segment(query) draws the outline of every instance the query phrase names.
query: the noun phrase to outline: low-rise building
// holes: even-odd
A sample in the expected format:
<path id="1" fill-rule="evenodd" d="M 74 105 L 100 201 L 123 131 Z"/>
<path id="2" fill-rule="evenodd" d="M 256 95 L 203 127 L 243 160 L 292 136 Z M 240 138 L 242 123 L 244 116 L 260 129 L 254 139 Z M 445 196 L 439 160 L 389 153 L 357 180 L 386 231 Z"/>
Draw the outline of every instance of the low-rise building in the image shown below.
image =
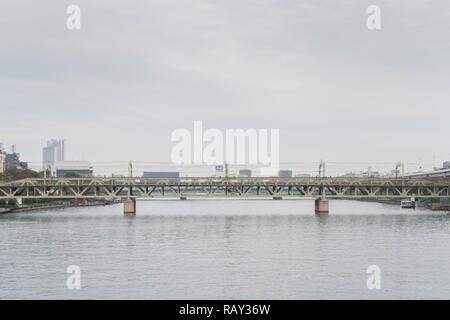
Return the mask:
<path id="1" fill-rule="evenodd" d="M 180 177 L 180 173 L 178 172 L 143 172 L 142 178 L 178 178 Z"/>
<path id="2" fill-rule="evenodd" d="M 280 170 L 279 173 L 279 177 L 286 178 L 288 178 L 292 177 L 292 170 Z"/>
<path id="3" fill-rule="evenodd" d="M 251 177 L 252 175 L 252 170 L 250 169 L 240 169 L 239 172 L 239 176 L 242 177 Z"/>
<path id="4" fill-rule="evenodd" d="M 93 168 L 90 162 L 86 161 L 56 161 L 55 164 L 50 166 L 51 174 L 54 177 L 63 177 L 69 173 L 73 173 L 78 174 L 84 176 L 93 176 Z"/>
<path id="5" fill-rule="evenodd" d="M 295 177 L 300 178 L 310 178 L 311 176 L 311 174 L 303 173 L 299 174 L 295 174 Z"/>
<path id="6" fill-rule="evenodd" d="M 427 172 L 421 172 L 405 175 L 405 178 L 420 178 L 439 177 L 450 177 L 450 169 L 440 169 L 442 170 L 438 170 Z"/>
<path id="7" fill-rule="evenodd" d="M 358 178 L 359 176 L 358 174 L 352 171 L 351 171 L 347 173 L 344 173 L 346 174 L 340 176 L 340 177 L 347 178 Z"/>

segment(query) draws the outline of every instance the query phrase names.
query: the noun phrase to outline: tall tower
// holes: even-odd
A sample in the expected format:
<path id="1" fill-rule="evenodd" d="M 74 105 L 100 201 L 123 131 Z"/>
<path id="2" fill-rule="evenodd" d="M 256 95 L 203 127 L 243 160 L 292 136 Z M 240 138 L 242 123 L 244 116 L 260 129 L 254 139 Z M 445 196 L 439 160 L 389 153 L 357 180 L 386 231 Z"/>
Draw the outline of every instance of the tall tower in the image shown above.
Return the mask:
<path id="1" fill-rule="evenodd" d="M 56 161 L 65 161 L 65 140 L 62 139 L 62 140 L 57 141 L 56 146 Z"/>

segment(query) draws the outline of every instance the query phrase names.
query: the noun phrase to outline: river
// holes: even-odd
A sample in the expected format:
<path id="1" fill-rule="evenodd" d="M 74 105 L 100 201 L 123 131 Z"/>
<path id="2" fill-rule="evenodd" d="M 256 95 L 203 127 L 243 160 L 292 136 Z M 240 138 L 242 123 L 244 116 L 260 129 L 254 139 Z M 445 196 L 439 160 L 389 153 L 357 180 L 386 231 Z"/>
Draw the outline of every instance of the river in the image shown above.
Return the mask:
<path id="1" fill-rule="evenodd" d="M 450 213 L 421 209 L 402 209 L 397 205 L 345 200 L 330 200 L 330 214 L 324 216 L 314 215 L 314 200 L 198 200 L 174 200 L 137 201 L 137 217 L 124 217 L 121 204 L 109 206 L 44 210 L 0 215 L 0 299 L 426 299 L 450 299 Z M 67 268 L 72 264 L 80 267 L 81 290 L 68 290 L 66 283 L 68 277 Z M 374 264 L 380 268 L 380 289 L 367 289 L 367 267 Z"/>

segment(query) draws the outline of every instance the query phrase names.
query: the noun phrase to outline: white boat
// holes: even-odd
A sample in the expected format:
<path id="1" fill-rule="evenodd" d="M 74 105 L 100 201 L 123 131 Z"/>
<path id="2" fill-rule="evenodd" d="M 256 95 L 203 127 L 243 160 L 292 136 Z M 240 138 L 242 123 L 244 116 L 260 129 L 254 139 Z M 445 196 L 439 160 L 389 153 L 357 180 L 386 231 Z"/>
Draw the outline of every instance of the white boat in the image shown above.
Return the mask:
<path id="1" fill-rule="evenodd" d="M 402 200 L 401 203 L 401 208 L 415 208 L 415 202 L 410 200 Z"/>

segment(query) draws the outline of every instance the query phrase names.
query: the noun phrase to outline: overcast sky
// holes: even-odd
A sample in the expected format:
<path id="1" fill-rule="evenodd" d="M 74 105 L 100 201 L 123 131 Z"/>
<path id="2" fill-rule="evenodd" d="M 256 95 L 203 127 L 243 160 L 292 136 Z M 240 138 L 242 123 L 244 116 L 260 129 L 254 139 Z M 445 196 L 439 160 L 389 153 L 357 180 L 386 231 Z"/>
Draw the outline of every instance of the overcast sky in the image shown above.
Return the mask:
<path id="1" fill-rule="evenodd" d="M 170 133 L 177 128 L 192 129 L 194 120 L 202 120 L 206 128 L 280 128 L 280 162 L 318 161 L 361 162 L 395 162 L 399 160 L 438 164 L 448 159 L 450 151 L 450 41 L 450 6 L 448 0 L 363 1 L 359 0 L 296 0 L 201 0 L 121 1 L 104 0 L 48 1 L 1 0 L 0 8 L 0 141 L 7 145 L 15 143 L 24 160 L 40 163 L 45 140 L 52 138 L 66 138 L 69 160 L 110 161 L 114 160 L 169 161 L 171 148 Z M 81 6 L 81 30 L 66 29 L 66 9 L 71 3 Z M 366 9 L 371 3 L 381 7 L 381 31 L 368 30 Z"/>

